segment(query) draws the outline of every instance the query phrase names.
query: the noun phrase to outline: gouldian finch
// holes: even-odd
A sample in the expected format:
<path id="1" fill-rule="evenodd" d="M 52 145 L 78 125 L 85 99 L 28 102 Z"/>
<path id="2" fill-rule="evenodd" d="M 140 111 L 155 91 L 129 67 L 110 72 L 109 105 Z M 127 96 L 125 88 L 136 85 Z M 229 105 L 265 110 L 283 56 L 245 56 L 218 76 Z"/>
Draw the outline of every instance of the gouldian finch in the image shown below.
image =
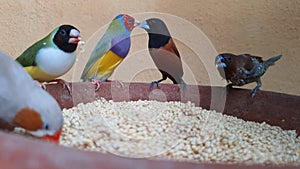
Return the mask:
<path id="1" fill-rule="evenodd" d="M 260 88 L 262 85 L 261 78 L 270 66 L 276 64 L 274 63 L 280 59 L 282 55 L 275 56 L 268 59 L 264 61 L 261 57 L 248 54 L 235 55 L 230 53 L 222 53 L 217 56 L 215 60 L 215 64 L 222 78 L 226 79 L 228 83 L 231 82 L 228 86 L 228 87 L 237 86 L 242 86 L 249 83 L 256 82 L 257 86 L 253 89 L 251 94 L 253 99 L 256 94 L 256 93 Z"/>
<path id="2" fill-rule="evenodd" d="M 111 76 L 115 69 L 123 60 L 127 55 L 130 49 L 131 43 L 130 35 L 132 31 L 135 27 L 139 25 L 139 22 L 133 17 L 126 14 L 120 14 L 114 18 L 103 36 L 99 41 L 91 54 L 89 59 L 85 67 L 81 76 L 82 81 L 91 81 L 96 82 L 97 85 L 96 90 L 98 90 L 99 82 L 103 82 L 107 80 Z"/>
<path id="3" fill-rule="evenodd" d="M 5 122 L 11 126 L 24 128 L 27 132 L 34 136 L 38 137 L 55 142 L 58 142 L 61 131 L 63 124 L 63 119 L 62 112 L 58 104 L 54 98 L 44 90 L 38 86 L 34 80 L 30 76 L 19 63 L 13 60 L 12 58 L 1 52 L 0 53 L 0 86 L 1 84 L 0 93 L 0 120 Z"/>
<path id="4" fill-rule="evenodd" d="M 148 43 L 148 49 L 151 56 L 155 64 L 162 75 L 162 79 L 152 82 L 150 86 L 150 90 L 152 90 L 155 84 L 159 88 L 158 84 L 168 78 L 175 84 L 181 84 L 185 89 L 185 83 L 182 78 L 183 76 L 183 69 L 181 60 L 179 52 L 169 31 L 165 23 L 160 19 L 156 18 L 152 18 L 141 22 L 140 27 L 146 30 L 148 34 L 149 38 Z"/>
<path id="5" fill-rule="evenodd" d="M 44 82 L 56 81 L 63 84 L 68 87 L 68 90 L 70 90 L 66 82 L 60 79 L 55 79 L 58 77 L 63 75 L 68 72 L 76 61 L 76 50 L 78 43 L 80 40 L 80 33 L 78 29 L 73 26 L 69 25 L 61 25 L 52 31 L 52 32 L 42 39 L 35 43 L 24 51 L 16 60 L 22 65 L 35 81 Z"/>

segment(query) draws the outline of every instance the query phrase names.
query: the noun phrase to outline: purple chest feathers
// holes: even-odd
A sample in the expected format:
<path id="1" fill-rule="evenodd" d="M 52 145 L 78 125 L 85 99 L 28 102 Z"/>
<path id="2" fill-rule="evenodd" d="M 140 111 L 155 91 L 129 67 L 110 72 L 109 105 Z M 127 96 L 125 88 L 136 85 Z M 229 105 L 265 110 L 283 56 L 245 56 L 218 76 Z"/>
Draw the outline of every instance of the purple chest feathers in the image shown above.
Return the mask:
<path id="1" fill-rule="evenodd" d="M 119 57 L 124 58 L 126 57 L 129 51 L 131 43 L 130 40 L 130 36 L 124 35 L 122 36 L 118 36 L 112 39 L 112 46 L 110 50 L 119 56 Z"/>

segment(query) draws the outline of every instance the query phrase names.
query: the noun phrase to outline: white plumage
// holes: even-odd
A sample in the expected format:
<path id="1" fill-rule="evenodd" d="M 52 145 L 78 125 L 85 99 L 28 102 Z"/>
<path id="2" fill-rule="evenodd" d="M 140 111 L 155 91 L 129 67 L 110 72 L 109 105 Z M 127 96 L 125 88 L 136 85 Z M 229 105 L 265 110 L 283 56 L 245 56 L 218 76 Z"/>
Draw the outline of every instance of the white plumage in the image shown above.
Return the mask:
<path id="1" fill-rule="evenodd" d="M 38 86 L 36 83 L 20 64 L 5 54 L 0 52 L 0 115 L 0 119 L 12 124 L 14 117 L 18 114 L 20 110 L 26 107 L 34 110 L 40 114 L 43 122 L 43 127 L 39 130 L 29 132 L 32 134 L 39 137 L 46 135 L 53 135 L 62 127 L 63 121 L 61 110 L 58 104 L 54 98 L 48 93 Z"/>
<path id="2" fill-rule="evenodd" d="M 36 62 L 42 70 L 48 74 L 55 76 L 60 76 L 64 74 L 69 71 L 72 67 L 76 60 L 76 51 L 69 53 L 63 51 L 57 48 L 42 48 L 37 54 Z"/>

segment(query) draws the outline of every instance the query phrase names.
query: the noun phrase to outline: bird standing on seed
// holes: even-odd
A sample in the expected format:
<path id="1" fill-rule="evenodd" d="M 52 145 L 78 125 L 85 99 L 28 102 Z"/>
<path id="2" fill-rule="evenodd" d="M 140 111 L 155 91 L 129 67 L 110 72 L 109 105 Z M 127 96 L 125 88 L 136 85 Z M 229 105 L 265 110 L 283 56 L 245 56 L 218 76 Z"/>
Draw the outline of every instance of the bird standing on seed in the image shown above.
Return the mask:
<path id="1" fill-rule="evenodd" d="M 58 142 L 61 131 L 63 124 L 63 119 L 62 112 L 58 104 L 54 98 L 44 90 L 40 88 L 30 76 L 23 68 L 18 62 L 16 62 L 11 58 L 3 53 L 0 52 L 0 86 L 1 84 L 0 93 L 0 120 L 11 126 L 24 128 L 27 132 L 34 136 L 38 137 L 42 137 L 43 139 L 50 140 L 54 142 Z"/>
<path id="2" fill-rule="evenodd" d="M 140 24 L 135 18 L 126 14 L 120 14 L 114 18 L 103 36 L 97 44 L 92 53 L 82 73 L 81 78 L 84 81 L 93 81 L 96 85 L 96 90 L 98 90 L 101 82 L 105 81 L 111 76 L 115 69 L 123 60 L 128 54 L 130 49 L 131 43 L 130 35 L 133 29 Z"/>
<path id="3" fill-rule="evenodd" d="M 76 61 L 76 51 L 78 44 L 80 40 L 80 33 L 78 29 L 73 26 L 69 25 L 61 25 L 55 29 L 48 35 L 42 39 L 35 43 L 27 49 L 16 59 L 26 70 L 31 76 L 35 80 L 42 82 L 51 82 L 55 81 L 64 85 L 70 93 L 70 88 L 68 84 L 64 80 L 55 78 L 63 75 L 68 72 Z"/>
<path id="4" fill-rule="evenodd" d="M 256 93 L 260 88 L 262 85 L 261 78 L 270 66 L 276 64 L 274 63 L 280 59 L 282 55 L 275 56 L 268 59 L 264 61 L 261 57 L 248 54 L 235 55 L 230 53 L 224 53 L 218 55 L 215 60 L 215 64 L 221 76 L 229 82 L 231 82 L 228 86 L 228 87 L 237 86 L 242 86 L 249 83 L 256 82 L 257 86 L 252 90 L 252 100 L 256 94 Z"/>
<path id="5" fill-rule="evenodd" d="M 152 18 L 141 22 L 140 27 L 146 30 L 148 34 L 149 38 L 148 43 L 148 49 L 151 56 L 155 64 L 161 73 L 162 75 L 162 79 L 152 82 L 150 86 L 150 90 L 152 90 L 155 84 L 158 88 L 160 83 L 168 78 L 175 84 L 181 84 L 185 88 L 186 85 L 182 78 L 183 76 L 183 69 L 181 60 L 179 52 L 169 31 L 165 23 L 160 19 L 156 18 Z"/>

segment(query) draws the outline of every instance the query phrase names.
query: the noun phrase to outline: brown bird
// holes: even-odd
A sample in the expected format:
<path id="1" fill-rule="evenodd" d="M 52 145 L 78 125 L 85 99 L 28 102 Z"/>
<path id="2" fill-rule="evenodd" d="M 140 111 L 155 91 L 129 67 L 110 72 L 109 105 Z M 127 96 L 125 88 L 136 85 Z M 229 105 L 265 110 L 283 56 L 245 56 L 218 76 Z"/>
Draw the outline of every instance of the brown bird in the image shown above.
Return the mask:
<path id="1" fill-rule="evenodd" d="M 276 61 L 280 59 L 282 55 L 275 56 L 268 59 L 264 61 L 261 57 L 248 54 L 235 55 L 230 53 L 224 53 L 218 55 L 215 60 L 215 64 L 220 74 L 223 78 L 227 80 L 228 83 L 231 82 L 228 86 L 228 87 L 237 86 L 242 86 L 249 83 L 256 82 L 257 86 L 252 90 L 252 99 L 253 99 L 256 93 L 260 88 L 262 85 L 261 78 L 269 67 L 269 66 L 274 65 Z"/>
<path id="2" fill-rule="evenodd" d="M 184 90 L 186 85 L 182 78 L 183 72 L 182 64 L 179 52 L 175 44 L 165 23 L 160 19 L 156 18 L 152 18 L 141 22 L 140 27 L 146 30 L 148 34 L 149 38 L 148 43 L 148 49 L 151 56 L 155 64 L 161 73 L 162 75 L 162 79 L 152 82 L 150 86 L 150 90 L 152 90 L 155 84 L 158 88 L 160 83 L 168 78 L 175 84 L 181 84 Z"/>

